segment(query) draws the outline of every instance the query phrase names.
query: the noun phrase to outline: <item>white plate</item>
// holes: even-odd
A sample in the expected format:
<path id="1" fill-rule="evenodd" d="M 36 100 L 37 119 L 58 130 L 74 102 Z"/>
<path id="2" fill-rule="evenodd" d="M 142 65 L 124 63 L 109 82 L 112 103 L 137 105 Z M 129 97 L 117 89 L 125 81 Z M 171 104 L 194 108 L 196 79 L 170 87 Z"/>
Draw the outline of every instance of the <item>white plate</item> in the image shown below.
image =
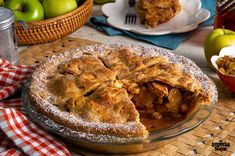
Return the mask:
<path id="1" fill-rule="evenodd" d="M 201 8 L 201 1 L 199 0 L 180 0 L 180 3 L 182 7 L 182 10 L 173 18 L 169 21 L 165 23 L 158 25 L 156 28 L 148 29 L 143 25 L 140 22 L 139 18 L 137 18 L 137 22 L 138 23 L 129 25 L 124 23 L 125 16 L 128 6 L 128 0 L 116 0 L 116 2 L 114 3 L 108 3 L 102 6 L 102 10 L 103 14 L 107 16 L 109 18 L 107 20 L 108 24 L 114 27 L 119 29 L 126 30 L 139 34 L 150 35 L 161 35 L 165 34 L 178 33 L 187 32 L 196 29 L 200 23 L 204 22 L 206 20 L 210 17 L 210 13 L 208 10 Z"/>

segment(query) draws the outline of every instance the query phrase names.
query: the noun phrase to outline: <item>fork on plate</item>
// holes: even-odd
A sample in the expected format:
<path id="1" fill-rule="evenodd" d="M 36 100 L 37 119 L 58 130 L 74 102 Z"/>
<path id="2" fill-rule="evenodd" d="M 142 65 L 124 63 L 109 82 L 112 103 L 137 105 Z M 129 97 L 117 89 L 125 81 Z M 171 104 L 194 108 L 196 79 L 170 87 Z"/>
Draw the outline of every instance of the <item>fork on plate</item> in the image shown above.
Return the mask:
<path id="1" fill-rule="evenodd" d="M 135 6 L 136 2 L 135 0 L 129 0 L 128 5 L 129 3 L 129 6 L 127 12 L 125 16 L 125 24 L 135 24 L 136 23 L 137 15 L 135 10 Z"/>

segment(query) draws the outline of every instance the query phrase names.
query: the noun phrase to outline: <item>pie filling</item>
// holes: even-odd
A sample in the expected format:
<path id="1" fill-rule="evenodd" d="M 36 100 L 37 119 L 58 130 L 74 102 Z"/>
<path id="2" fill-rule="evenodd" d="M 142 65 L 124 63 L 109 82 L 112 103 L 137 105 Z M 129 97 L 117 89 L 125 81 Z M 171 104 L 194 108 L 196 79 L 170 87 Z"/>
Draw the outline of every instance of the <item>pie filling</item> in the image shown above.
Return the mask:
<path id="1" fill-rule="evenodd" d="M 197 95 L 189 91 L 173 87 L 169 85 L 159 82 L 153 81 L 140 85 L 140 89 L 138 94 L 134 94 L 131 100 L 135 105 L 140 115 L 140 121 L 146 126 L 149 131 L 155 130 L 167 127 L 183 119 L 192 109 L 195 105 Z"/>
<path id="2" fill-rule="evenodd" d="M 148 131 L 164 128 L 182 120 L 193 109 L 201 95 L 199 91 L 195 89 L 187 89 L 184 84 L 187 82 L 176 81 L 176 85 L 172 85 L 172 82 L 167 80 L 160 81 L 162 73 L 166 68 L 174 74 L 170 75 L 164 74 L 167 76 L 183 76 L 173 72 L 178 72 L 178 70 L 171 70 L 171 66 L 175 67 L 173 64 L 169 66 L 166 65 L 166 60 L 162 60 L 158 57 L 152 58 L 144 58 L 133 56 L 129 54 L 125 57 L 123 57 L 126 52 L 121 51 L 103 59 L 92 56 L 87 56 L 59 64 L 57 72 L 53 76 L 49 77 L 47 85 L 49 90 L 54 96 L 52 103 L 58 107 L 62 111 L 66 111 L 75 115 L 89 122 L 98 122 L 114 124 L 119 123 L 136 122 L 140 122 L 145 125 Z M 186 76 L 190 82 L 190 87 L 194 86 L 191 81 L 190 77 L 183 75 L 184 79 Z M 142 73 L 141 79 L 139 79 L 139 73 Z M 155 67 L 158 67 L 158 74 Z M 154 69 L 150 73 L 149 69 Z M 161 67 L 158 63 L 162 63 Z M 178 85 L 182 82 L 182 86 Z M 152 73 L 153 75 L 147 74 Z M 133 77 L 129 75 L 134 75 Z"/>

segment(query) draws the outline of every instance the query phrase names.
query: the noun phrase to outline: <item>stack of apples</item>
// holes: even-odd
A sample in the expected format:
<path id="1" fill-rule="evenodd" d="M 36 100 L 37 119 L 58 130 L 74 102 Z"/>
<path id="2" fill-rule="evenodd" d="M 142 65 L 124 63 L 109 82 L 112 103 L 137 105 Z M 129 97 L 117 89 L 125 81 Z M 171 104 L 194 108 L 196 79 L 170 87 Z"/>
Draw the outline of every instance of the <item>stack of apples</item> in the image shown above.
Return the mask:
<path id="1" fill-rule="evenodd" d="M 80 2 L 81 1 L 75 0 L 4 0 L 0 0 L 0 5 L 3 5 L 1 6 L 11 9 L 14 13 L 16 22 L 17 21 L 23 21 L 25 22 L 38 21 L 58 16 L 65 14 L 75 9 L 79 6 Z"/>

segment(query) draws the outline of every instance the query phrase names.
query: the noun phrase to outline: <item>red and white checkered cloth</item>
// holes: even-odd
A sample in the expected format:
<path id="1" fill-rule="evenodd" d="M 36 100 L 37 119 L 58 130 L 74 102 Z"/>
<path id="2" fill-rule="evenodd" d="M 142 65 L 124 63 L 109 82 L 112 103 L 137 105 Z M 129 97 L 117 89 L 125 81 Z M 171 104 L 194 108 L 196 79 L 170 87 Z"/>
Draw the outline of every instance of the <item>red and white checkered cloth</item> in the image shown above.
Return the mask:
<path id="1" fill-rule="evenodd" d="M 21 90 L 23 84 L 27 77 L 31 75 L 35 68 L 35 66 L 24 66 L 26 65 L 15 66 L 11 65 L 8 61 L 0 59 L 0 156 L 7 156 L 36 155 L 40 155 L 55 156 L 59 155 L 64 156 L 69 156 L 70 154 L 66 147 L 64 143 L 51 136 L 45 131 L 40 127 L 31 122 L 25 114 L 24 116 L 24 112 L 20 98 L 8 100 L 6 98 Z"/>

